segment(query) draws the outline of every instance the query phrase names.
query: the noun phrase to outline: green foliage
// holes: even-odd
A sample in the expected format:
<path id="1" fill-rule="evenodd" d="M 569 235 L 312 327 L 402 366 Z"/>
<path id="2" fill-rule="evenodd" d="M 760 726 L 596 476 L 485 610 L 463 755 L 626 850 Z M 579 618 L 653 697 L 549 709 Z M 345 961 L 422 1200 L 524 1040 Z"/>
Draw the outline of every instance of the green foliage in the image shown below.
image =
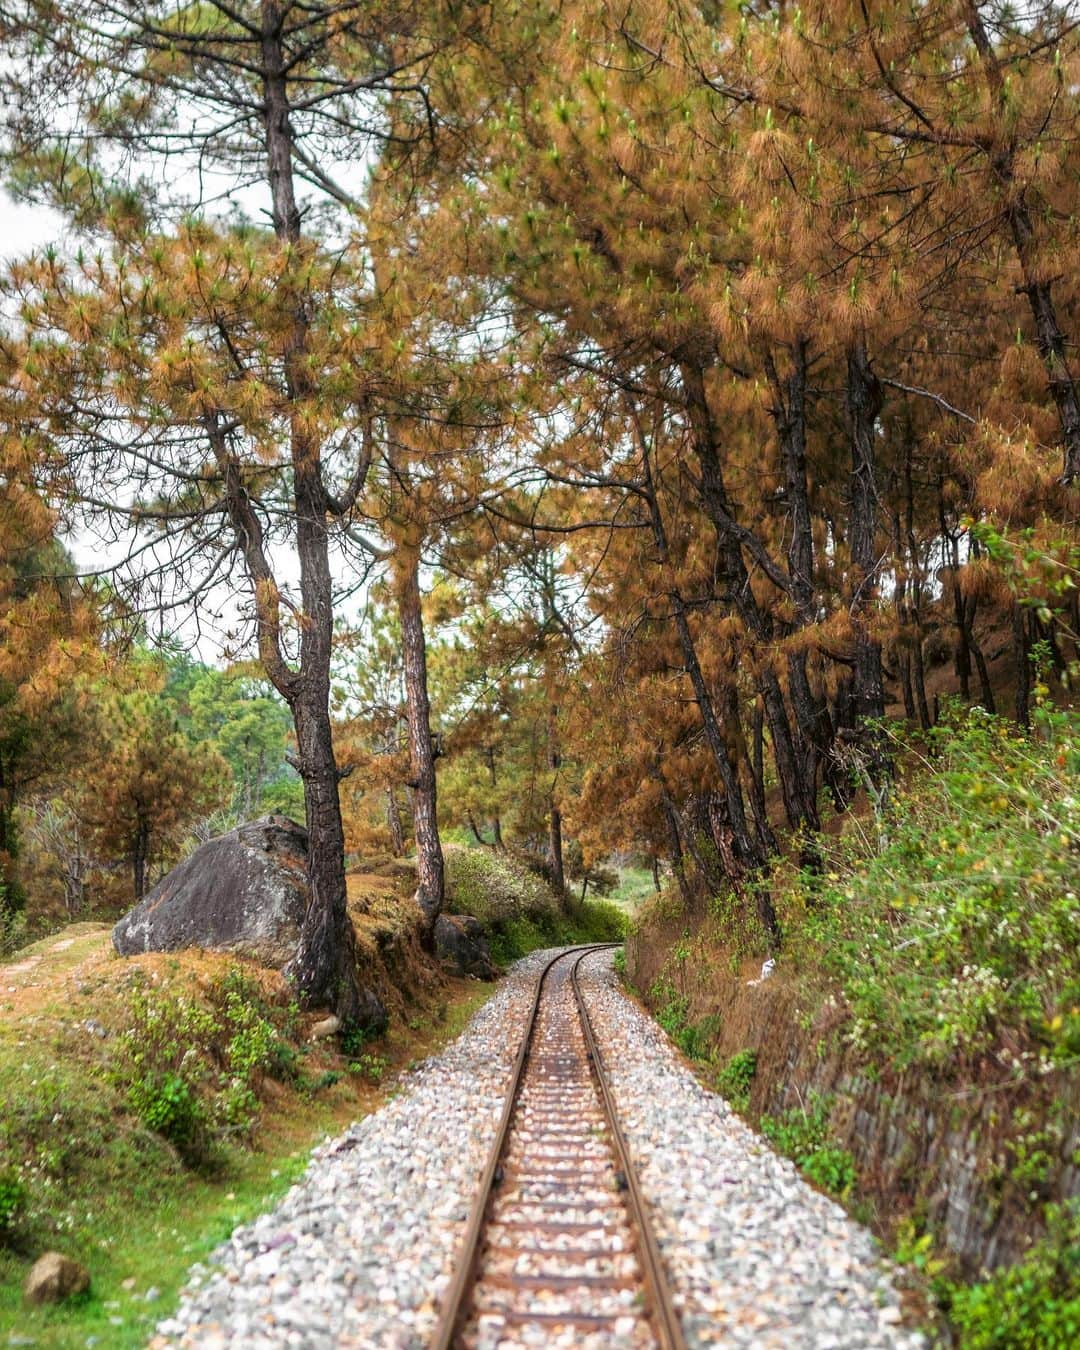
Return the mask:
<path id="1" fill-rule="evenodd" d="M 558 914 L 559 900 L 544 880 L 510 855 L 487 849 L 465 849 L 451 846 L 445 850 L 446 878 L 446 907 L 449 912 L 473 915 L 488 928 L 525 917 L 535 921 Z"/>
<path id="2" fill-rule="evenodd" d="M 1080 717 L 1057 712 L 1040 737 L 1024 736 L 1013 725 L 977 710 L 947 718 L 932 734 L 927 770 L 898 792 L 880 839 L 861 834 L 856 821 L 842 840 L 822 842 L 828 850 L 824 876 L 803 875 L 781 900 L 790 950 L 803 967 L 825 970 L 839 982 L 853 1014 L 847 1031 L 854 1046 L 903 1067 L 916 1063 L 940 1065 L 958 1055 L 977 1056 L 995 1048 L 1000 1027 L 1018 1028 L 1028 1045 L 1019 1053 L 997 1050 L 1017 1075 L 1045 1073 L 1053 1065 L 1074 1062 L 1080 1050 L 1080 951 L 1075 940 L 1080 913 L 1076 875 L 1080 825 Z"/>
<path id="3" fill-rule="evenodd" d="M 147 1072 L 131 1084 L 128 1096 L 130 1106 L 146 1126 L 162 1136 L 175 1146 L 185 1160 L 195 1164 L 205 1161 L 209 1157 L 208 1118 L 206 1108 L 200 1100 L 194 1084 L 179 1073 L 171 1072 Z"/>
<path id="4" fill-rule="evenodd" d="M 778 1116 L 762 1116 L 761 1131 L 777 1150 L 793 1160 L 808 1178 L 823 1189 L 841 1198 L 849 1194 L 856 1179 L 854 1160 L 849 1152 L 830 1143 L 829 1120 L 832 1105 L 829 1099 L 813 1093 L 805 1106 L 793 1108 Z"/>
<path id="5" fill-rule="evenodd" d="M 751 1089 L 757 1068 L 757 1052 L 751 1048 L 736 1052 L 716 1075 L 716 1087 L 735 1110 L 743 1112 L 748 1108 Z"/>
<path id="6" fill-rule="evenodd" d="M 0 957 L 17 951 L 25 944 L 27 931 L 27 918 L 21 907 L 21 901 L 17 901 L 12 898 L 12 888 L 0 880 Z"/>
<path id="7" fill-rule="evenodd" d="M 669 1036 L 676 1039 L 681 1031 L 686 1027 L 689 1008 L 689 998 L 679 993 L 669 976 L 664 975 L 654 982 L 649 991 L 649 996 L 654 1008 L 656 1019 Z"/>
<path id="8" fill-rule="evenodd" d="M 447 874 L 447 912 L 470 914 L 479 919 L 486 929 L 494 961 L 504 965 L 537 948 L 595 942 L 618 942 L 625 936 L 627 921 L 624 911 L 607 901 L 561 901 L 543 879 L 513 857 L 485 849 L 464 849 L 451 846 L 445 850 Z"/>
<path id="9" fill-rule="evenodd" d="M 928 1277 L 937 1277 L 945 1266 L 945 1261 L 934 1255 L 934 1239 L 932 1233 L 922 1230 L 913 1218 L 909 1216 L 899 1222 L 893 1236 L 893 1258 L 898 1264 L 910 1266 Z"/>
<path id="10" fill-rule="evenodd" d="M 12 1166 L 0 1168 L 0 1243 L 4 1242 L 12 1233 L 21 1214 L 25 1207 L 27 1198 L 27 1189 L 17 1170 Z"/>
<path id="11" fill-rule="evenodd" d="M 856 1180 L 854 1160 L 848 1149 L 826 1146 L 814 1150 L 801 1165 L 804 1175 L 823 1190 L 840 1197 L 846 1197 L 850 1192 Z"/>
<path id="12" fill-rule="evenodd" d="M 946 1303 L 951 1321 L 964 1350 L 1068 1350 L 1080 1342 L 1080 1201 L 1048 1209 L 1048 1237 L 1036 1244 L 1020 1262 L 995 1273 L 987 1281 L 971 1286 L 953 1285 L 946 1290 Z"/>
<path id="13" fill-rule="evenodd" d="M 389 1061 L 385 1056 L 369 1053 L 362 1053 L 357 1058 L 350 1061 L 348 1066 L 349 1072 L 360 1077 L 373 1084 L 378 1084 L 384 1076 L 389 1066 Z"/>
<path id="14" fill-rule="evenodd" d="M 613 959 L 613 967 L 616 973 L 621 979 L 625 979 L 627 971 L 625 948 L 621 948 L 615 952 Z"/>
<path id="15" fill-rule="evenodd" d="M 302 784 L 284 758 L 292 723 L 287 707 L 266 681 L 250 676 L 242 666 L 224 672 L 206 668 L 193 683 L 187 696 L 193 737 L 218 751 L 232 771 L 234 789 L 230 813 L 234 819 L 248 819 L 271 809 L 290 815 L 299 795 L 302 818 Z"/>
<path id="16" fill-rule="evenodd" d="M 254 1088 L 263 1074 L 285 1079 L 296 1077 L 296 1053 L 285 1037 L 295 1032 L 295 1009 L 273 1010 L 262 997 L 257 982 L 236 966 L 211 988 L 208 1004 L 152 988 L 135 989 L 130 998 L 130 1024 L 119 1040 L 119 1056 L 113 1072 L 127 1088 L 129 1106 L 143 1123 L 173 1144 L 187 1164 L 199 1167 L 213 1162 L 217 1143 L 227 1135 L 248 1136 L 258 1117 L 259 1103 Z"/>

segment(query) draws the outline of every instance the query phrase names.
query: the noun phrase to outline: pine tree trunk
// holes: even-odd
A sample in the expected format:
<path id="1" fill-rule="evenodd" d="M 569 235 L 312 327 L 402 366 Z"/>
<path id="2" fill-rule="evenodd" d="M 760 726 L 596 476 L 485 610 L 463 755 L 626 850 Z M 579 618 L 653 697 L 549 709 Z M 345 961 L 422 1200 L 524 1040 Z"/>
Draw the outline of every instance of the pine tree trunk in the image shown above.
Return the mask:
<path id="1" fill-rule="evenodd" d="M 1029 643 L 1026 611 L 1018 604 L 1014 604 L 1012 620 L 1013 625 L 1014 655 L 1017 681 L 1015 699 L 1015 715 L 1019 726 L 1026 728 L 1030 725 L 1030 706 L 1031 676 L 1029 656 Z"/>
<path id="2" fill-rule="evenodd" d="M 132 853 L 134 896 L 137 903 L 142 900 L 146 891 L 146 878 L 149 848 L 149 829 L 140 821 L 136 828 Z"/>
<path id="3" fill-rule="evenodd" d="M 404 854 L 405 848 L 404 832 L 400 807 L 394 787 L 390 786 L 386 790 L 386 805 L 387 821 L 390 832 L 392 853 L 395 858 L 399 858 Z"/>
<path id="4" fill-rule="evenodd" d="M 669 838 L 669 854 L 676 879 L 685 907 L 688 911 L 692 908 L 693 897 L 686 874 L 684 855 L 681 839 L 678 813 L 658 769 L 656 776 L 660 787 L 666 825 Z"/>
<path id="5" fill-rule="evenodd" d="M 1057 409 L 1063 444 L 1063 468 L 1061 482 L 1067 486 L 1080 475 L 1080 398 L 1068 358 L 1068 346 L 1059 322 L 1052 292 L 1052 280 L 1045 275 L 1039 260 L 1033 216 L 1023 188 L 1017 189 L 1015 181 L 1016 146 L 1008 141 L 990 153 L 991 169 L 1003 194 L 1010 233 L 1024 279 L 1023 291 L 1027 296 L 1035 326 L 1037 344 L 1046 371 L 1049 389 Z M 996 54 L 975 0 L 967 0 L 965 7 L 968 31 L 979 54 L 991 94 L 1002 105 L 1006 96 L 1004 77 Z M 1003 129 L 1012 122 L 1001 107 L 1000 123 Z"/>
<path id="6" fill-rule="evenodd" d="M 922 616 L 922 594 L 923 576 L 915 530 L 915 513 L 913 463 L 913 434 L 909 434 L 904 441 L 903 475 L 904 493 L 904 528 L 910 578 L 909 587 L 911 600 L 907 616 L 908 622 L 914 625 L 915 633 L 912 654 L 914 688 L 920 724 L 923 730 L 929 729 L 931 721 L 925 682 L 925 667 L 922 647 L 924 636 Z"/>
<path id="7" fill-rule="evenodd" d="M 299 671 L 291 675 L 284 670 L 276 627 L 260 616 L 260 651 L 272 680 L 289 702 L 295 726 L 307 824 L 310 895 L 296 953 L 284 970 L 305 1006 L 332 1006 L 344 1027 L 379 1023 L 386 1015 L 375 995 L 361 994 L 356 969 L 355 934 L 347 912 L 343 830 L 339 797 L 339 772 L 335 760 L 329 711 L 333 593 L 327 524 L 328 496 L 321 474 L 321 447 L 302 409 L 317 393 L 309 363 L 310 300 L 302 284 L 284 281 L 295 286 L 290 326 L 282 347 L 290 421 L 290 448 L 303 621 L 301 626 Z M 271 195 L 273 229 L 280 246 L 291 251 L 301 240 L 301 214 L 294 192 L 293 145 L 283 36 L 287 7 L 276 0 L 262 0 L 261 15 L 266 173 Z M 232 488 L 230 509 L 240 518 L 246 553 L 259 552 L 262 528 L 252 517 L 243 484 Z M 258 588 L 267 584 L 265 556 L 249 563 L 258 608 L 266 603 Z"/>
<path id="8" fill-rule="evenodd" d="M 381 1020 L 377 1000 L 362 996 L 357 979 L 355 936 L 348 914 L 344 854 L 344 836 L 339 797 L 339 772 L 334 754 L 328 705 L 316 682 L 307 682 L 292 706 L 297 735 L 299 769 L 304 785 L 310 895 L 297 950 L 284 971 L 306 1007 L 332 1007 L 344 1027 L 368 1024 Z"/>
<path id="9" fill-rule="evenodd" d="M 877 490 L 876 481 L 875 428 L 882 401 L 880 384 L 872 371 L 864 343 L 857 339 L 849 349 L 847 361 L 846 404 L 852 459 L 850 486 L 849 544 L 851 567 L 850 606 L 855 636 L 852 694 L 857 728 L 868 719 L 883 719 L 885 702 L 880 643 L 870 633 L 866 619 L 876 592 L 878 561 L 876 546 Z M 889 770 L 879 735 L 870 740 L 871 759 L 875 776 Z"/>
<path id="10" fill-rule="evenodd" d="M 766 855 L 748 829 L 744 804 L 737 772 L 718 720 L 714 704 L 700 665 L 684 599 L 672 576 L 669 576 L 669 599 L 685 668 L 690 679 L 701 718 L 706 741 L 729 799 L 729 812 L 736 850 L 745 866 L 760 867 L 766 861 Z M 643 452 L 642 463 L 646 497 L 654 540 L 662 568 L 670 570 L 667 535 L 655 490 L 648 454 Z"/>
<path id="11" fill-rule="evenodd" d="M 685 364 L 682 368 L 695 454 L 698 464 L 702 507 L 716 533 L 719 569 L 730 590 L 736 611 L 752 637 L 760 642 L 772 637 L 772 623 L 755 601 L 742 551 L 743 543 L 748 541 L 749 533 L 738 526 L 727 495 L 714 425 L 706 394 L 703 374 L 698 367 Z M 763 701 L 785 808 L 791 827 L 817 829 L 816 789 L 803 781 L 800 761 L 795 752 L 790 724 L 776 675 L 766 664 L 759 677 L 759 688 Z M 813 568 L 805 553 L 807 543 L 801 509 L 796 567 L 802 576 L 801 594 L 812 593 L 812 583 L 807 573 Z M 795 477 L 801 471 L 805 478 L 805 454 L 794 441 Z M 795 594 L 790 582 L 784 589 Z"/>
<path id="12" fill-rule="evenodd" d="M 551 883 L 560 897 L 564 895 L 566 889 L 562 831 L 562 819 L 556 796 L 558 774 L 561 764 L 561 756 L 558 729 L 558 707 L 549 702 L 547 721 L 547 742 L 548 766 L 552 774 L 552 784 L 549 802 L 549 825 L 548 858 L 551 876 Z"/>
<path id="13" fill-rule="evenodd" d="M 414 546 L 401 545 L 395 555 L 397 570 L 397 594 L 402 640 L 414 830 L 417 859 L 418 886 L 416 898 L 424 916 L 426 937 L 430 938 L 444 902 L 444 862 L 437 822 L 437 782 L 427 680 L 426 650 L 419 582 L 419 552 Z"/>

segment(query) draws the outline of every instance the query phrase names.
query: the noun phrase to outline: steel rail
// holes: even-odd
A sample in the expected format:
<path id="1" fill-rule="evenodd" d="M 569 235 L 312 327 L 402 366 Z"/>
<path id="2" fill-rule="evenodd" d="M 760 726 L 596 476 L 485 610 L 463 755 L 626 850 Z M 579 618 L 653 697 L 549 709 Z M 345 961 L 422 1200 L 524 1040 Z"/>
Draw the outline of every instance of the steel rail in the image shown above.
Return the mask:
<path id="1" fill-rule="evenodd" d="M 685 1350 L 685 1342 L 642 1189 L 635 1170 L 587 1008 L 578 980 L 578 969 L 587 953 L 583 952 L 575 961 L 571 973 L 571 983 L 591 1060 L 601 1092 L 612 1138 L 626 1185 L 627 1198 L 638 1231 L 641 1258 L 647 1293 L 661 1350 Z"/>
<path id="2" fill-rule="evenodd" d="M 659 1343 L 663 1350 L 685 1350 L 685 1343 L 667 1284 L 659 1251 L 605 1076 L 593 1031 L 577 982 L 577 968 L 586 956 L 621 944 L 605 943 L 565 949 L 550 960 L 540 973 L 522 1041 L 514 1064 L 501 1116 L 459 1248 L 454 1274 L 442 1302 L 439 1319 L 431 1345 L 433 1350 L 452 1350 L 463 1327 L 483 1248 L 482 1239 L 498 1184 L 500 1166 L 525 1072 L 546 980 L 554 965 L 578 952 L 571 973 L 571 981 L 591 1064 L 601 1089 L 601 1098 L 625 1181 L 629 1206 L 640 1236 L 644 1283 L 649 1296 Z M 580 1316 L 559 1315 L 562 1322 L 583 1321 Z"/>

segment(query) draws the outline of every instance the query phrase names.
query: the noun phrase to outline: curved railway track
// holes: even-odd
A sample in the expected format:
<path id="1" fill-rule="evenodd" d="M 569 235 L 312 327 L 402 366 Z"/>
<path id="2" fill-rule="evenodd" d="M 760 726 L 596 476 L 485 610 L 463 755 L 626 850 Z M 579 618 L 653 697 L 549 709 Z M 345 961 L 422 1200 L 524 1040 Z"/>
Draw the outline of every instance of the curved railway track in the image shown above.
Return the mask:
<path id="1" fill-rule="evenodd" d="M 459 1253 L 455 1276 L 447 1292 L 433 1346 L 438 1350 L 548 1345 L 583 1347 L 660 1347 L 664 1350 L 685 1350 L 679 1322 L 578 983 L 578 967 L 586 955 L 614 944 L 598 944 L 561 953 L 543 969 L 500 1121 Z"/>

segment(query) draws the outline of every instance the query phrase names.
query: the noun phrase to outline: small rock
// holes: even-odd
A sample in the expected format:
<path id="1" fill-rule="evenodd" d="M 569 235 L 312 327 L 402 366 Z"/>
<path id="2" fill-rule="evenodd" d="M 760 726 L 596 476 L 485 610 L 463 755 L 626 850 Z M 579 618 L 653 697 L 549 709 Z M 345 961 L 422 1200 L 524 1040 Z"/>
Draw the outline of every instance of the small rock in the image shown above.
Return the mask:
<path id="1" fill-rule="evenodd" d="M 339 1031 L 341 1024 L 340 1019 L 335 1015 L 331 1015 L 312 1027 L 311 1036 L 312 1040 L 322 1039 L 332 1037 Z"/>
<path id="2" fill-rule="evenodd" d="M 156 1286 L 152 1286 L 147 1289 L 143 1297 L 145 1302 L 149 1303 L 155 1301 L 160 1298 L 161 1292 Z"/>
<path id="3" fill-rule="evenodd" d="M 40 1257 L 29 1272 L 24 1285 L 24 1297 L 29 1304 L 36 1305 L 60 1302 L 69 1297 L 85 1292 L 90 1286 L 89 1272 L 77 1262 L 59 1252 L 47 1252 Z"/>

